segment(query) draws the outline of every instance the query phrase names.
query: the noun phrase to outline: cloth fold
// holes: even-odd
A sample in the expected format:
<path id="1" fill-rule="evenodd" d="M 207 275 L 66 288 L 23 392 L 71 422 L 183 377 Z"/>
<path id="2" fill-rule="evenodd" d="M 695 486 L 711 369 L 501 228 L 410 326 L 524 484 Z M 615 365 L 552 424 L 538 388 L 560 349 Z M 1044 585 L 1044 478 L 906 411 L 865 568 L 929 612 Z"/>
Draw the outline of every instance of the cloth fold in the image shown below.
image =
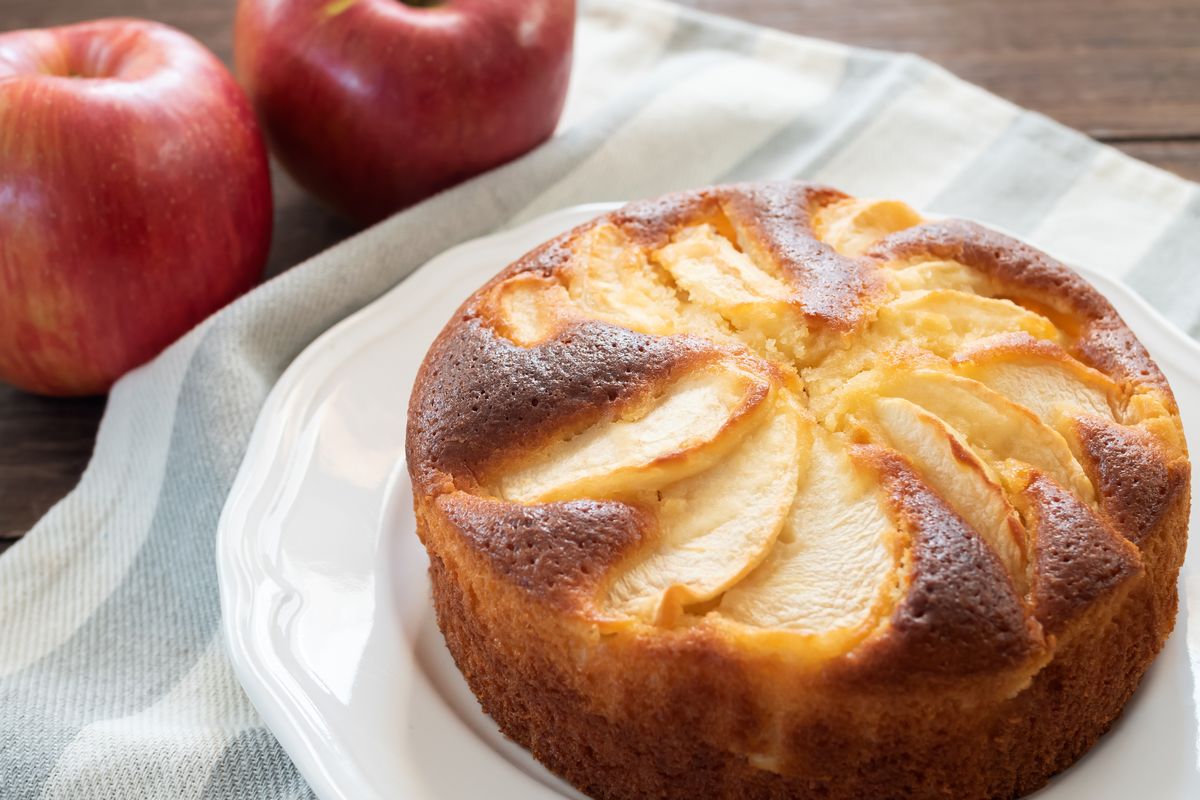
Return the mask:
<path id="1" fill-rule="evenodd" d="M 636 198 L 720 181 L 799 177 L 823 181 L 860 196 L 895 196 L 932 212 L 972 217 L 1014 232 L 1066 259 L 1125 279 L 1181 328 L 1200 335 L 1200 194 L 1196 186 L 966 84 L 924 60 L 791 36 L 646 0 L 587 0 L 581 7 L 573 83 L 561 129 L 553 139 L 527 156 L 422 203 L 275 278 L 202 323 L 153 362 L 123 378 L 112 392 L 91 464 L 76 489 L 0 560 L 0 796 L 7 798 L 303 798 L 312 794 L 244 696 L 223 652 L 214 557 L 215 526 L 259 410 L 282 370 L 327 327 L 374 300 L 435 254 L 457 243 L 575 203 Z"/>

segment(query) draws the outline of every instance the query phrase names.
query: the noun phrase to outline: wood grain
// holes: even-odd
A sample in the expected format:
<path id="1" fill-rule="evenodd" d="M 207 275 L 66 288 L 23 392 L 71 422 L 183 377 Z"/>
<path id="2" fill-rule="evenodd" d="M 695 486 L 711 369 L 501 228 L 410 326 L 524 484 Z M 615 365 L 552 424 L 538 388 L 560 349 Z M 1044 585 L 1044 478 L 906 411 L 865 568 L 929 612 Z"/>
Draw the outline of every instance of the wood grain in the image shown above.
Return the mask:
<path id="1" fill-rule="evenodd" d="M 104 397 L 67 400 L 37 398 L 0 384 L 0 540 L 7 540 L 20 535 L 76 481 L 90 457 L 93 441 L 105 404 Z"/>
<path id="2" fill-rule="evenodd" d="M 810 36 L 884 49 L 916 52 L 1005 97 L 1114 144 L 1131 155 L 1200 181 L 1200 2 L 1189 0 L 848 0 L 681 0 L 683 4 Z M 0 386 L 0 553 L 7 538 L 22 533 L 76 482 L 89 457 L 104 404 L 103 399 L 55 400 L 33 397 Z M 232 0 L 0 0 L 0 29 L 43 27 L 108 16 L 142 16 L 175 25 L 197 37 L 228 63 L 232 52 Z M 273 275 L 339 241 L 355 230 L 300 190 L 277 169 L 273 171 L 277 224 L 267 274 Z"/>
<path id="3" fill-rule="evenodd" d="M 1193 181 L 1200 181 L 1200 136 L 1187 139 L 1167 140 L 1152 139 L 1137 141 L 1123 141 L 1113 142 L 1115 147 L 1132 156 L 1178 174 Z"/>
<path id="4" fill-rule="evenodd" d="M 917 52 L 943 65 L 961 77 L 1097 137 L 1172 138 L 1200 133 L 1200 2 L 1193 0 L 851 0 L 845 3 L 820 0 L 682 0 L 686 6 L 735 16 L 796 33 L 870 47 Z"/>

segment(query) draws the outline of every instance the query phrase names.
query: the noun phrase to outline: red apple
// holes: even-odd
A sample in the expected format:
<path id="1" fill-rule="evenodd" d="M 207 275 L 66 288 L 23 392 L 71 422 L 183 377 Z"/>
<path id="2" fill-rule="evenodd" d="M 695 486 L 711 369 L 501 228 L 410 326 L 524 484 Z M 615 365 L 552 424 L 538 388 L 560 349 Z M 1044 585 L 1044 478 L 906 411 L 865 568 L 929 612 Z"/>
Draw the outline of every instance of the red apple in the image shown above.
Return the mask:
<path id="1" fill-rule="evenodd" d="M 358 221 L 371 222 L 528 151 L 551 135 L 562 110 L 570 71 L 575 11 L 575 0 L 424 0 L 239 0 L 235 28 L 235 50 L 238 73 L 249 92 L 276 156 L 303 186 Z"/>
<path id="2" fill-rule="evenodd" d="M 66 395 L 104 392 L 121 374 L 144 362 L 219 307 L 250 288 L 261 274 L 270 241 L 272 204 L 265 147 L 247 98 L 223 65 L 198 42 L 175 29 L 149 22 L 115 19 L 44 30 L 25 30 L 0 34 L 0 378 L 34 392 Z"/>

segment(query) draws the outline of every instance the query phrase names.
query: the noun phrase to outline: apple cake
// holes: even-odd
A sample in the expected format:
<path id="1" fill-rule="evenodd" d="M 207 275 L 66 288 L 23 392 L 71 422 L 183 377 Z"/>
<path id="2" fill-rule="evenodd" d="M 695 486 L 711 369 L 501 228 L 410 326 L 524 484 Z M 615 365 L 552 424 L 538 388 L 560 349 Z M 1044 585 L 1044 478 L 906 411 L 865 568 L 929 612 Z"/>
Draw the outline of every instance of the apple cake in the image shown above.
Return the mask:
<path id="1" fill-rule="evenodd" d="M 1163 374 L 1108 302 L 1072 270 L 1025 244 L 968 221 L 925 219 L 899 201 L 861 201 L 826 186 L 789 182 L 720 186 L 627 205 L 548 242 L 506 269 L 469 299 L 436 339 L 417 377 L 409 411 L 407 449 L 419 534 L 429 554 L 434 605 L 447 646 L 486 713 L 546 766 L 594 798 L 636 798 L 1011 798 L 1029 792 L 1080 757 L 1113 723 L 1173 627 L 1189 505 L 1190 469 L 1177 407 Z"/>

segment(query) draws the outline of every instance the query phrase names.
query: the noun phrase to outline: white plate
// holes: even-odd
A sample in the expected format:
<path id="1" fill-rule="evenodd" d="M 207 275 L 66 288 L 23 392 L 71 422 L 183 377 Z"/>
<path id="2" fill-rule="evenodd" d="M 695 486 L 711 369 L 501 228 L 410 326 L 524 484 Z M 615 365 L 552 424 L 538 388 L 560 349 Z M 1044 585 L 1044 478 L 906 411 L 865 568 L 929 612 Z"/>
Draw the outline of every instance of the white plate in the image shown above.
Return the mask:
<path id="1" fill-rule="evenodd" d="M 410 491 L 402 460 L 407 400 L 418 364 L 438 331 L 468 293 L 533 246 L 614 206 L 610 204 L 569 208 L 499 234 L 463 244 L 434 259 L 381 299 L 332 328 L 303 352 L 274 387 L 260 415 L 218 529 L 217 554 L 225 634 L 235 670 L 253 703 L 319 797 L 325 800 L 446 799 L 533 800 L 581 796 L 507 741 L 479 708 L 444 648 L 428 598 L 427 559 L 413 531 Z M 1196 702 L 1185 634 L 1175 633 L 1116 727 L 1081 762 L 1036 795 L 1041 800 L 1098 800 L 1133 796 L 1165 800 L 1200 797 Z M 1097 274 L 1083 273 L 1113 302 L 1165 371 L 1177 395 L 1188 431 L 1200 433 L 1200 349 L 1122 285 Z M 1184 573 L 1195 575 L 1193 555 Z"/>

